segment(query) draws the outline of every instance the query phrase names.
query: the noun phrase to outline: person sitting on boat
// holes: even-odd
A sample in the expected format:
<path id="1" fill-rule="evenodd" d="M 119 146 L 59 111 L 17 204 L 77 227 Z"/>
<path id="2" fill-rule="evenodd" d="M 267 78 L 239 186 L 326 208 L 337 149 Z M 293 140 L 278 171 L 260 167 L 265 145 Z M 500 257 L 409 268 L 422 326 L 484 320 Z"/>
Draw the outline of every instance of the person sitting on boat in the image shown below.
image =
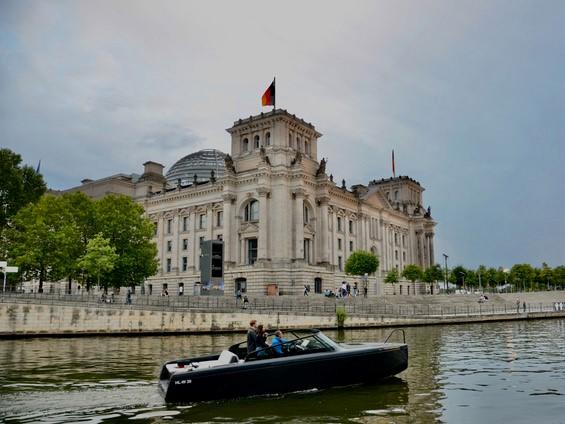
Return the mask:
<path id="1" fill-rule="evenodd" d="M 257 334 L 256 343 L 258 352 L 257 356 L 260 357 L 264 357 L 268 356 L 270 350 L 269 347 L 270 347 L 268 343 L 267 342 L 268 333 L 265 332 L 262 324 L 261 324 L 257 326 Z"/>
<path id="2" fill-rule="evenodd" d="M 284 351 L 282 350 L 286 348 L 284 344 L 288 342 L 288 340 L 283 338 L 283 334 L 281 330 L 277 330 L 275 333 L 275 337 L 273 337 L 271 344 L 272 347 L 276 354 L 281 355 L 283 355 Z"/>
<path id="3" fill-rule="evenodd" d="M 251 320 L 250 323 L 250 328 L 248 329 L 247 336 L 247 352 L 250 353 L 256 350 L 257 348 L 257 324 L 256 320 Z"/>

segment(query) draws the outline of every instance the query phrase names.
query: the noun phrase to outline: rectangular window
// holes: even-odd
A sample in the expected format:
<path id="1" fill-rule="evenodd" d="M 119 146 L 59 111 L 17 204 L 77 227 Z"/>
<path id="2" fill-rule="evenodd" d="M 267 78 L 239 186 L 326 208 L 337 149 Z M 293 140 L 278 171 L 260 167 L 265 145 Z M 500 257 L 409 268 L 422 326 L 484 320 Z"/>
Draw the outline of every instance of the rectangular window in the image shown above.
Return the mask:
<path id="1" fill-rule="evenodd" d="M 338 250 L 342 250 L 342 239 L 340 238 L 338 238 Z"/>
<path id="2" fill-rule="evenodd" d="M 405 263 L 406 259 L 406 252 L 403 252 L 403 260 Z"/>
<path id="3" fill-rule="evenodd" d="M 185 216 L 184 218 L 183 216 L 183 222 L 182 227 L 184 232 L 188 231 L 189 227 L 189 218 Z"/>
<path id="4" fill-rule="evenodd" d="M 340 256 L 338 256 L 338 267 L 339 271 L 342 271 L 342 257 Z"/>
<path id="5" fill-rule="evenodd" d="M 156 222 L 154 222 L 154 236 L 156 237 L 158 234 L 158 223 Z"/>
<path id="6" fill-rule="evenodd" d="M 398 250 L 395 250 L 395 258 L 397 261 L 399 256 L 398 255 Z"/>
<path id="7" fill-rule="evenodd" d="M 350 220 L 349 223 L 349 233 L 352 234 L 353 234 L 353 221 Z"/>
<path id="8" fill-rule="evenodd" d="M 247 239 L 247 255 L 248 261 L 246 262 L 250 265 L 251 265 L 255 263 L 257 259 L 258 240 L 255 238 L 251 239 Z"/>
<path id="9" fill-rule="evenodd" d="M 222 234 L 218 234 L 217 236 L 217 240 L 221 241 L 223 240 L 223 236 Z"/>
<path id="10" fill-rule="evenodd" d="M 338 217 L 337 220 L 337 231 L 342 231 L 341 218 L 342 217 Z"/>
<path id="11" fill-rule="evenodd" d="M 167 273 L 171 272 L 171 258 L 167 258 L 166 263 L 166 271 Z"/>
<path id="12" fill-rule="evenodd" d="M 188 250 L 188 239 L 186 238 L 184 239 L 183 240 L 183 249 L 184 251 Z"/>
<path id="13" fill-rule="evenodd" d="M 406 247 L 406 239 L 405 235 L 402 235 L 402 246 L 405 247 Z"/>
<path id="14" fill-rule="evenodd" d="M 206 214 L 200 214 L 199 219 L 199 229 L 206 229 L 207 223 L 207 219 Z"/>
<path id="15" fill-rule="evenodd" d="M 172 242 L 173 241 L 169 240 L 167 242 L 167 252 L 171 252 L 172 250 Z"/>
<path id="16" fill-rule="evenodd" d="M 351 242 L 350 240 L 349 245 L 350 252 L 353 252 L 354 246 L 354 244 L 352 240 Z"/>
<path id="17" fill-rule="evenodd" d="M 184 256 L 186 257 L 182 257 L 182 271 L 187 271 L 188 265 L 188 257 Z"/>
<path id="18" fill-rule="evenodd" d="M 170 234 L 172 233 L 172 225 L 173 221 L 172 219 L 168 219 L 167 222 L 167 233 Z"/>
<path id="19" fill-rule="evenodd" d="M 223 211 L 218 211 L 216 217 L 216 226 L 218 227 L 222 227 L 223 225 Z"/>
<path id="20" fill-rule="evenodd" d="M 204 241 L 204 237 L 202 236 L 200 237 L 199 238 L 199 246 L 201 249 L 202 244 Z"/>
<path id="21" fill-rule="evenodd" d="M 309 239 L 304 239 L 304 259 L 307 264 L 310 264 L 311 262 L 311 240 Z"/>

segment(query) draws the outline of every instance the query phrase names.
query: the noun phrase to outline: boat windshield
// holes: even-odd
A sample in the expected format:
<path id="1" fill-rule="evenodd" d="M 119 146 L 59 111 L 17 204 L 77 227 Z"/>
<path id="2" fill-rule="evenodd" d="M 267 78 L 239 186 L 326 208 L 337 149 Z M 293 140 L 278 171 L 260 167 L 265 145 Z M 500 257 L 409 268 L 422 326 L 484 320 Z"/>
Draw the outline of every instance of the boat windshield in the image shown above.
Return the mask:
<path id="1" fill-rule="evenodd" d="M 246 358 L 246 361 L 276 358 L 324 352 L 330 352 L 335 350 L 335 342 L 324 335 L 320 332 L 306 335 L 298 333 L 291 332 L 293 339 L 287 340 L 281 344 L 277 344 L 249 353 Z"/>

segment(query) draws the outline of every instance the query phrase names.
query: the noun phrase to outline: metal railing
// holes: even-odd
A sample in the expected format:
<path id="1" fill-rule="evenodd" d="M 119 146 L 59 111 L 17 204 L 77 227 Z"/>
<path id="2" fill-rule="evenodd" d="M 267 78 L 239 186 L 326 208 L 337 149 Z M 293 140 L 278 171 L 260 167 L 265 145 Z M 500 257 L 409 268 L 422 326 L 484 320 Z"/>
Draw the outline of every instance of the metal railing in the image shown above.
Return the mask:
<path id="1" fill-rule="evenodd" d="M 538 312 L 565 312 L 565 298 L 561 308 L 555 303 L 527 303 L 525 309 L 523 304 L 499 303 L 473 304 L 469 303 L 455 304 L 436 304 L 423 302 L 418 304 L 393 304 L 385 303 L 369 298 L 351 298 L 345 299 L 289 297 L 265 297 L 249 298 L 249 303 L 230 297 L 194 296 L 179 296 L 169 297 L 138 295 L 133 295 L 131 304 L 126 303 L 126 295 L 114 296 L 114 302 L 102 301 L 99 296 L 87 294 L 75 295 L 60 294 L 16 293 L 2 293 L 0 297 L 0 303 L 12 303 L 77 306 L 93 308 L 140 309 L 163 311 L 237 312 L 243 310 L 251 312 L 279 312 L 312 315 L 334 315 L 337 308 L 343 308 L 348 315 L 364 315 L 390 317 L 408 317 L 416 319 L 447 317 L 520 314 Z"/>

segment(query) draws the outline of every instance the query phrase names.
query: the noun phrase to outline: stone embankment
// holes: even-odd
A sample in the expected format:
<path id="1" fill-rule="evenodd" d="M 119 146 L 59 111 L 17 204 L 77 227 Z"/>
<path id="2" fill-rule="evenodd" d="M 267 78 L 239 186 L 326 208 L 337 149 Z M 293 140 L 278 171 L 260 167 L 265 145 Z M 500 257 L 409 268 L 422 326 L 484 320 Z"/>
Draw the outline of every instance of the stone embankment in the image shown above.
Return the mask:
<path id="1" fill-rule="evenodd" d="M 319 298 L 275 298 L 253 299 L 245 308 L 233 299 L 218 299 L 190 297 L 168 299 L 135 297 L 132 305 L 124 305 L 121 298 L 114 304 L 101 303 L 94 298 L 42 295 L 33 297 L 17 295 L 0 297 L 0 337 L 70 336 L 81 335 L 129 335 L 245 331 L 251 318 L 256 319 L 268 328 L 336 328 L 336 308 L 344 308 L 348 315 L 344 326 L 354 328 L 426 325 L 565 317 L 565 292 L 560 292 L 535 293 L 489 296 L 489 301 L 481 304 L 477 302 L 477 296 L 391 296 L 387 298 L 351 299 L 340 300 Z M 562 299 L 564 306 L 562 310 L 554 304 Z M 518 309 L 517 300 L 521 303 Z"/>

